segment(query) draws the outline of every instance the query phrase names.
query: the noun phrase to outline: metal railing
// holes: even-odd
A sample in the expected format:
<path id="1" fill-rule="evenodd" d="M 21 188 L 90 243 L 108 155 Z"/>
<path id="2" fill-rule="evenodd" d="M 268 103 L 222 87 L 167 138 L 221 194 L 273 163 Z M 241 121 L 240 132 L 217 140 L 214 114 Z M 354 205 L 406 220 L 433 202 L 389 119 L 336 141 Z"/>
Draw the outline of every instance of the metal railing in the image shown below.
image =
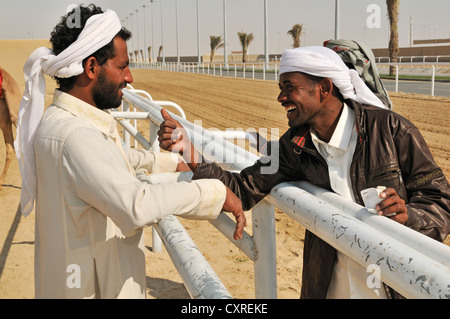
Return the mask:
<path id="1" fill-rule="evenodd" d="M 430 76 L 430 95 L 433 96 L 435 95 L 435 90 L 436 74 L 437 68 L 441 66 L 450 67 L 450 63 L 446 62 L 439 63 L 413 63 L 415 64 L 407 63 L 378 63 L 377 66 L 379 70 L 384 67 L 394 66 L 396 71 L 395 72 L 395 92 L 399 92 L 399 83 L 400 69 L 405 70 L 409 69 L 413 69 L 413 70 L 417 68 L 422 67 L 422 69 L 430 69 L 431 73 L 430 71 L 427 75 L 423 70 L 417 74 L 405 73 L 405 75 L 420 76 Z"/>
<path id="2" fill-rule="evenodd" d="M 276 62 L 267 64 L 265 63 L 251 63 L 243 64 L 229 63 L 228 65 L 217 63 L 174 63 L 134 63 L 132 67 L 187 73 L 209 75 L 223 77 L 228 77 L 277 81 L 279 76 L 279 64 Z M 427 57 L 421 57 L 420 61 L 413 61 L 416 57 L 401 57 L 399 63 L 382 62 L 384 58 L 376 59 L 380 62 L 377 63 L 378 68 L 393 66 L 397 69 L 395 81 L 395 92 L 399 92 L 399 70 L 405 70 L 409 68 L 417 68 L 421 66 L 432 70 L 427 74 L 422 71 L 417 75 L 428 76 L 431 83 L 429 92 L 431 96 L 435 95 L 436 70 L 440 67 L 444 67 L 449 68 L 450 62 L 438 62 L 439 58 L 448 57 L 446 56 L 437 56 L 437 61 L 433 62 L 425 62 Z M 409 62 L 404 62 L 408 60 L 409 58 Z"/>
<path id="3" fill-rule="evenodd" d="M 222 63 L 179 63 L 175 62 L 157 63 L 134 63 L 130 65 L 132 68 L 143 69 L 149 69 L 187 73 L 193 73 L 206 75 L 253 79 L 257 79 L 278 81 L 279 65 L 279 61 L 268 63 L 261 62 L 253 63 L 230 63 L 226 64 Z"/>
<path id="4" fill-rule="evenodd" d="M 276 298 L 277 294 L 276 267 L 275 206 L 332 246 L 364 267 L 375 265 L 380 269 L 380 280 L 395 289 L 407 298 L 450 298 L 450 247 L 436 241 L 384 217 L 372 214 L 364 207 L 305 182 L 283 183 L 273 188 L 270 194 L 252 209 L 253 237 L 245 232 L 242 240 L 236 241 L 231 237 L 236 223 L 223 213 L 213 224 L 254 262 L 256 298 Z M 202 154 L 209 160 L 215 160 L 225 169 L 239 171 L 252 164 L 258 157 L 244 149 L 222 139 L 178 116 L 171 115 L 184 126 L 198 150 L 215 150 Z M 185 283 L 193 297 L 228 298 L 228 294 L 211 271 L 202 281 L 191 280 L 199 274 L 187 274 L 185 269 L 180 269 Z M 150 121 L 150 127 L 159 125 L 162 121 L 159 105 L 128 90 L 124 90 L 124 102 L 142 110 Z M 171 233 L 163 218 L 157 225 L 166 245 L 170 246 L 169 250 L 179 251 L 171 256 L 175 264 L 179 264 L 181 252 L 167 238 Z M 149 179 L 154 179 L 153 183 L 168 182 L 180 179 L 180 174 L 150 175 Z M 154 145 L 155 152 L 160 148 L 154 142 L 157 138 L 155 133 L 151 133 L 149 145 Z M 214 288 L 206 291 L 221 291 L 217 294 L 202 293 L 210 283 Z M 233 162 L 223 163 L 224 158 L 234 158 Z M 201 257 L 197 256 L 200 264 L 204 263 Z M 190 176 L 183 175 L 183 179 L 189 180 Z"/>
<path id="5" fill-rule="evenodd" d="M 444 60 L 449 63 L 450 59 L 450 55 L 429 55 L 427 56 L 402 56 L 398 57 L 398 62 L 401 63 L 408 60 L 412 63 L 424 63 L 428 62 L 430 63 L 434 63 L 445 62 L 441 60 Z M 391 58 L 389 57 L 375 57 L 376 64 L 377 63 L 391 63 Z"/>

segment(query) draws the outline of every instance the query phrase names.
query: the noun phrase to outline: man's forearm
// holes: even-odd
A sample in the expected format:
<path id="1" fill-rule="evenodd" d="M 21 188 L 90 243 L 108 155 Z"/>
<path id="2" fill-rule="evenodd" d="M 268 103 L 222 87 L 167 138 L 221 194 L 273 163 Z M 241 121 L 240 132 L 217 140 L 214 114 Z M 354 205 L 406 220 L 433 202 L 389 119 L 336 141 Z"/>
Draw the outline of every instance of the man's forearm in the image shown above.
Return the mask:
<path id="1" fill-rule="evenodd" d="M 201 159 L 201 155 L 200 154 L 195 148 L 191 142 L 189 146 L 190 147 L 186 147 L 181 154 L 188 165 L 192 172 L 195 172 L 197 165 Z"/>

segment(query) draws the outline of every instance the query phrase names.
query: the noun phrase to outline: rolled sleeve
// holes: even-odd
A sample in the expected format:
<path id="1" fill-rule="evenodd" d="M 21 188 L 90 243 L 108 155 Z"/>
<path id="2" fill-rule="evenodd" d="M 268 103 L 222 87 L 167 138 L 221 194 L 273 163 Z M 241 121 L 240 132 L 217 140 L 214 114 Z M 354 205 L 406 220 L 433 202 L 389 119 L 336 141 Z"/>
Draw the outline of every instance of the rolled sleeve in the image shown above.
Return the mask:
<path id="1" fill-rule="evenodd" d="M 185 214 L 182 214 L 181 216 L 188 219 L 204 219 L 209 220 L 216 219 L 221 212 L 226 198 L 226 190 L 225 186 L 221 181 L 217 180 L 208 180 L 204 179 L 190 182 L 191 184 L 195 184 L 199 191 L 199 200 L 198 204 L 194 210 Z M 185 195 L 190 196 L 190 193 Z"/>
<path id="2" fill-rule="evenodd" d="M 173 153 L 159 153 L 138 149 L 133 149 L 125 151 L 131 166 L 136 170 L 142 170 L 148 172 L 146 173 L 155 174 L 167 172 L 175 172 L 179 161 L 179 157 Z"/>
<path id="3" fill-rule="evenodd" d="M 153 185 L 141 181 L 129 172 L 115 144 L 105 142 L 104 138 L 97 132 L 85 129 L 74 130 L 66 139 L 63 153 L 64 169 L 66 178 L 65 189 L 101 213 L 109 217 L 121 230 L 125 236 L 130 236 L 143 227 L 157 223 L 160 219 L 168 215 L 179 215 L 186 218 L 195 219 L 214 219 L 220 214 L 226 195 L 226 187 L 218 180 L 203 180 L 188 182 L 181 182 Z M 175 164 L 168 160 L 167 154 L 153 154 L 149 153 L 140 155 L 153 156 L 153 160 L 146 158 L 140 164 L 150 164 L 151 171 L 173 168 Z M 76 210 L 73 206 L 78 200 L 74 200 L 71 206 Z M 162 164 L 154 164 L 158 162 Z"/>

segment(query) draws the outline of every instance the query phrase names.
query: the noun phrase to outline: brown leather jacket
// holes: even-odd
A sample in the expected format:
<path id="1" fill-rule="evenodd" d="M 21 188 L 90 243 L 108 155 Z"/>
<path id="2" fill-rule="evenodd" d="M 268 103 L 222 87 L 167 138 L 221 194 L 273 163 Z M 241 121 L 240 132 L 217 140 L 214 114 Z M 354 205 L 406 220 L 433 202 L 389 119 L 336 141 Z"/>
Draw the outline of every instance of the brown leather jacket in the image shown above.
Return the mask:
<path id="1" fill-rule="evenodd" d="M 447 180 L 442 171 L 435 162 L 425 141 L 419 131 L 410 121 L 391 111 L 375 107 L 361 105 L 348 99 L 346 103 L 355 110 L 358 140 L 350 171 L 354 195 L 358 203 L 364 205 L 359 192 L 364 189 L 381 185 L 394 188 L 407 205 L 408 213 L 406 226 L 442 242 L 450 231 L 450 188 Z M 279 147 L 279 156 L 273 156 L 270 161 L 278 161 L 278 171 L 273 174 L 261 174 L 261 166 L 274 164 L 266 160 L 259 160 L 252 166 L 245 169 L 239 174 L 224 171 L 216 164 L 200 163 L 197 168 L 193 179 L 208 178 L 218 178 L 231 188 L 243 202 L 244 209 L 248 210 L 267 195 L 274 186 L 282 182 L 296 180 L 305 180 L 324 189 L 331 190 L 326 160 L 316 150 L 309 133 L 309 125 L 289 129 L 272 147 Z M 302 286 L 301 298 L 325 298 L 336 256 L 335 249 L 307 230 L 304 244 Z M 398 293 L 386 287 L 389 298 L 401 297 Z"/>

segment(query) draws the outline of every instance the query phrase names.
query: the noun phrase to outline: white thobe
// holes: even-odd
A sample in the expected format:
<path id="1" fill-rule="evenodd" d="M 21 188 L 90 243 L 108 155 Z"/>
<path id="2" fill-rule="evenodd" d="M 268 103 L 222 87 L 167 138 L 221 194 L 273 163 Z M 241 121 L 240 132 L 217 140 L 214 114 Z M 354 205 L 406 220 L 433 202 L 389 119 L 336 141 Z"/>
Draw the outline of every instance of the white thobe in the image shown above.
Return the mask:
<path id="1" fill-rule="evenodd" d="M 327 143 L 319 139 L 315 131 L 311 129 L 312 140 L 320 154 L 327 160 L 331 187 L 334 192 L 350 200 L 355 201 L 350 176 L 350 168 L 356 146 L 358 136 L 355 123 L 355 115 L 353 110 L 345 104 L 335 130 L 329 142 Z M 337 259 L 334 266 L 331 281 L 327 293 L 327 298 L 331 299 L 370 298 L 386 298 L 385 292 L 382 288 L 378 289 L 369 288 L 366 283 L 369 275 L 365 268 L 349 258 L 341 252 L 337 251 Z"/>
<path id="2" fill-rule="evenodd" d="M 177 163 L 168 153 L 158 154 L 142 150 L 123 150 L 116 127 L 116 122 L 111 115 L 56 89 L 53 103 L 46 111 L 36 136 L 35 145 L 38 185 L 36 204 L 35 263 L 35 298 L 145 298 L 146 286 L 143 227 L 157 223 L 164 215 L 175 214 L 188 218 L 203 219 L 214 219 L 220 214 L 226 195 L 225 187 L 219 180 L 203 180 L 155 185 L 150 185 L 140 181 L 134 176 L 134 170 L 145 170 L 151 173 L 175 171 Z"/>

